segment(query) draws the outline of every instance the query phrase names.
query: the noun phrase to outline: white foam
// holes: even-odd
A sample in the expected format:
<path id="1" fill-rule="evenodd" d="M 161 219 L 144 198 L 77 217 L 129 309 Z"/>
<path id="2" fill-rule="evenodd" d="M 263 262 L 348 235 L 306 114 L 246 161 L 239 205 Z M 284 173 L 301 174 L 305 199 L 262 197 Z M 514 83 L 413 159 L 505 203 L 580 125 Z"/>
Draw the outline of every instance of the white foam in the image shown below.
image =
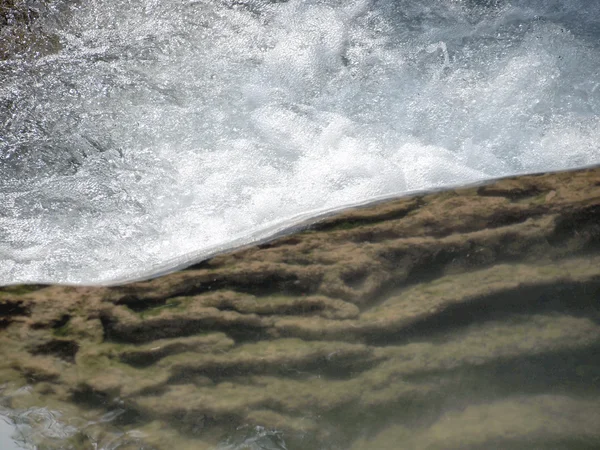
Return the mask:
<path id="1" fill-rule="evenodd" d="M 373 199 L 415 190 L 466 183 L 510 174 L 571 168 L 600 162 L 600 3 L 584 1 L 548 1 L 478 2 L 471 0 L 441 2 L 405 1 L 232 0 L 212 1 L 101 0 L 79 3 L 52 3 L 44 28 L 61 36 L 62 51 L 39 59 L 15 58 L 0 64 L 0 284 L 24 282 L 101 283 L 137 278 L 190 262 L 208 254 L 268 236 L 308 216 Z"/>

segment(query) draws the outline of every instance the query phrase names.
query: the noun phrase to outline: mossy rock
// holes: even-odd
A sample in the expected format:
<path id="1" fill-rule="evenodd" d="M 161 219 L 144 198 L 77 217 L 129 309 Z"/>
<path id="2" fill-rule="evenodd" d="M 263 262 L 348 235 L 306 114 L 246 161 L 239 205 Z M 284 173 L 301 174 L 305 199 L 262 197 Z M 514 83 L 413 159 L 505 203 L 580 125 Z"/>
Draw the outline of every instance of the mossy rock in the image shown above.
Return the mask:
<path id="1" fill-rule="evenodd" d="M 120 432 L 122 448 L 211 448 L 258 432 L 274 446 L 281 437 L 292 450 L 336 445 L 342 448 L 437 448 L 553 448 L 557 442 L 570 448 L 600 446 L 600 436 L 591 424 L 598 419 L 600 356 L 600 168 L 570 172 L 511 178 L 484 185 L 379 202 L 305 224 L 307 230 L 221 255 L 182 271 L 151 280 L 115 287 L 11 286 L 0 289 L 0 373 L 7 381 L 7 392 L 31 385 L 29 396 L 9 395 L 3 403 L 14 409 L 40 404 L 64 411 L 65 417 L 85 417 L 94 422 L 93 432 L 70 436 L 72 448 L 86 448 L 91 439 L 106 439 Z"/>

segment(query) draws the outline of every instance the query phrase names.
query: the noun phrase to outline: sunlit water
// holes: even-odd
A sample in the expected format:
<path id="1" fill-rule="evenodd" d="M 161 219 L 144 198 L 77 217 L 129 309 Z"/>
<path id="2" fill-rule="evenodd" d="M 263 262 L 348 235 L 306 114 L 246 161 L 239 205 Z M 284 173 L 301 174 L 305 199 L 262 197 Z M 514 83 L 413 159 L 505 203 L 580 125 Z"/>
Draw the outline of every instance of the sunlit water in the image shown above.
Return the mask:
<path id="1" fill-rule="evenodd" d="M 62 49 L 46 56 L 18 55 L 0 63 L 0 285 L 22 282 L 102 283 L 142 277 L 189 263 L 211 253 L 265 237 L 314 214 L 407 191 L 468 182 L 517 173 L 562 169 L 600 162 L 600 2 L 585 0 L 474 1 L 322 0 L 92 0 L 81 2 L 50 2 L 38 24 L 46 34 L 58 34 Z"/>
<path id="2" fill-rule="evenodd" d="M 3 403 L 7 402 L 9 398 L 0 396 L 0 449 L 5 450 L 38 450 L 38 448 L 53 448 L 51 444 L 56 442 L 60 448 L 67 440 L 79 431 L 76 427 L 68 425 L 61 420 L 61 413 L 42 407 L 38 407 L 16 410 L 5 407 Z M 27 395 L 27 388 L 22 388 L 14 395 Z"/>

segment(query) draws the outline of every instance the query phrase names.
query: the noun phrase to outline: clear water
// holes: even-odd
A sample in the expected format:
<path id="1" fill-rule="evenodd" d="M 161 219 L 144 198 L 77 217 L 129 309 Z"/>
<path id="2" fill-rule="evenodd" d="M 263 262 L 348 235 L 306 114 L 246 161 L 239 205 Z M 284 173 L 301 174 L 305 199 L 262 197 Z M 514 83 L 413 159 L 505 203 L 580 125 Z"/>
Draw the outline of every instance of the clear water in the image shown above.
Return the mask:
<path id="1" fill-rule="evenodd" d="M 28 396 L 32 389 L 27 386 L 7 394 L 4 390 L 5 386 L 0 386 L 0 450 L 71 450 L 78 448 L 101 450 L 117 450 L 123 448 L 145 450 L 153 450 L 154 447 L 145 445 L 140 439 L 145 437 L 145 433 L 134 430 L 124 432 L 112 424 L 125 411 L 121 409 L 111 410 L 95 420 L 66 415 L 58 411 L 42 406 L 15 409 L 5 406 L 10 403 L 11 396 Z M 288 450 L 282 432 L 258 426 L 253 427 L 246 426 L 239 429 L 213 450 Z"/>
<path id="2" fill-rule="evenodd" d="M 15 437 L 16 431 L 13 424 L 11 420 L 1 415 L 0 416 L 0 448 L 7 450 L 12 450 L 19 449 L 15 441 L 16 435 Z"/>
<path id="3" fill-rule="evenodd" d="M 125 447 L 136 441 L 125 433 L 116 433 L 99 440 L 73 427 L 66 426 L 58 420 L 56 416 L 60 417 L 60 413 L 43 408 L 36 408 L 31 410 L 19 411 L 5 411 L 8 415 L 0 414 L 0 450 L 64 450 L 73 448 L 67 440 L 79 432 L 84 445 L 95 450 L 117 450 Z M 281 433 L 261 427 L 255 427 L 227 440 L 215 450 L 288 450 Z M 140 443 L 139 450 L 145 450 L 147 447 Z"/>
<path id="4" fill-rule="evenodd" d="M 45 34 L 58 34 L 61 50 L 47 55 L 18 54 L 0 63 L 0 284 L 28 282 L 107 283 L 142 277 L 189 263 L 217 251 L 265 237 L 306 217 L 352 204 L 414 190 L 469 182 L 517 173 L 562 169 L 600 162 L 600 2 L 587 0 L 441 1 L 401 0 L 122 0 L 52 1 L 44 8 L 38 25 Z"/>
<path id="5" fill-rule="evenodd" d="M 76 434 L 78 430 L 74 427 L 66 424 L 61 420 L 61 413 L 42 407 L 29 408 L 22 410 L 16 410 L 0 407 L 0 449 L 5 450 L 31 450 L 61 448 L 69 448 L 65 444 L 69 438 Z M 56 447 L 52 447 L 52 443 L 57 443 Z"/>

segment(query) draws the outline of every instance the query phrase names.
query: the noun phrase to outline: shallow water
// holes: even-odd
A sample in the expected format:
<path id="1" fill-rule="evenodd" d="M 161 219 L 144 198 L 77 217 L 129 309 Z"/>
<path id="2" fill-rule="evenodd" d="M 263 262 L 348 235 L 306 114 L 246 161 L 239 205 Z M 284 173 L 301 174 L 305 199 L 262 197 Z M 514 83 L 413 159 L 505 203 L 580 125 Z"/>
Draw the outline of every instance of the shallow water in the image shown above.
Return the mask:
<path id="1" fill-rule="evenodd" d="M 180 272 L 145 282 L 114 287 L 18 286 L 0 289 L 0 419 L 6 421 L 3 438 L 35 450 L 395 450 L 598 449 L 600 440 L 600 168 L 507 179 L 490 184 L 398 199 L 339 214 L 292 236 L 217 257 Z"/>
<path id="2" fill-rule="evenodd" d="M 10 402 L 10 396 L 28 396 L 29 387 L 25 387 L 12 392 L 8 396 L 4 396 L 5 392 L 0 392 L 0 449 L 5 450 L 14 450 L 23 449 L 32 450 L 56 448 L 67 449 L 69 439 L 78 432 L 77 428 L 68 425 L 62 420 L 60 412 L 50 410 L 42 406 L 33 407 L 22 409 L 13 409 L 3 406 Z M 69 418 L 75 424 L 75 418 Z"/>
<path id="3" fill-rule="evenodd" d="M 0 62 L 0 285 L 21 282 L 100 283 L 137 278 L 195 261 L 209 254 L 267 236 L 317 213 L 407 191 L 468 182 L 517 173 L 562 169 L 600 162 L 600 29 L 600 3 L 585 1 L 495 1 L 289 0 L 54 1 L 30 4 L 40 12 L 33 28 L 61 43 L 57 51 L 26 50 Z"/>
<path id="4" fill-rule="evenodd" d="M 16 433 L 13 423 L 7 418 L 0 415 L 0 448 L 7 450 L 13 450 L 18 449 L 14 436 Z"/>
<path id="5" fill-rule="evenodd" d="M 551 449 L 590 450 L 598 448 L 600 437 L 597 426 L 600 420 L 600 361 L 598 357 L 598 328 L 592 329 L 597 344 L 573 351 L 533 350 L 537 344 L 543 349 L 549 336 L 556 332 L 551 315 L 515 316 L 492 316 L 480 326 L 470 325 L 464 334 L 472 333 L 475 339 L 447 347 L 457 358 L 453 369 L 452 357 L 446 356 L 445 368 L 435 368 L 439 355 L 422 340 L 417 339 L 406 346 L 409 365 L 421 364 L 429 359 L 433 369 L 418 369 L 414 373 L 408 368 L 404 377 L 388 388 L 391 396 L 408 387 L 405 397 L 384 407 L 375 405 L 359 408 L 352 404 L 323 414 L 317 409 L 300 419 L 305 421 L 307 429 L 282 432 L 273 424 L 236 426 L 210 423 L 199 414 L 196 426 L 182 425 L 183 435 L 172 436 L 172 431 L 149 427 L 147 418 L 141 416 L 120 420 L 121 412 L 93 420 L 43 407 L 43 397 L 37 399 L 39 406 L 16 410 L 4 408 L 0 413 L 0 447 L 4 450 L 151 450 L 169 448 L 205 450 L 376 450 L 409 449 L 436 450 L 459 449 Z M 331 367 L 322 366 L 300 375 L 282 372 L 279 385 L 275 382 L 267 395 L 285 404 L 290 395 L 284 387 L 286 382 L 300 382 L 328 378 L 332 391 L 337 388 L 329 373 Z M 507 340 L 499 345 L 485 338 L 502 340 L 512 333 L 531 344 L 531 354 L 510 358 L 499 356 L 490 362 L 482 347 L 493 347 L 501 353 L 513 344 Z M 246 403 L 245 395 L 256 396 L 244 390 L 246 371 L 230 372 L 228 378 L 239 385 L 240 404 Z M 211 427 L 216 426 L 229 435 L 218 444 L 208 444 Z M 429 342 L 439 345 L 450 336 L 443 332 Z M 520 326 L 531 319 L 535 323 L 529 333 Z M 332 395 L 320 390 L 317 381 L 315 395 Z M 364 389 L 377 389 L 375 378 Z M 410 347 L 424 349 L 420 354 L 411 354 Z M 565 326 L 587 326 L 583 320 Z M 322 429 L 318 434 L 312 427 L 315 422 Z M 426 391 L 428 386 L 438 386 L 429 395 Z M 365 371 L 378 370 L 374 365 L 365 367 Z M 87 400 L 96 402 L 95 395 L 91 394 Z M 540 327 L 536 337 L 533 327 Z M 162 442 L 155 447 L 151 442 Z"/>

